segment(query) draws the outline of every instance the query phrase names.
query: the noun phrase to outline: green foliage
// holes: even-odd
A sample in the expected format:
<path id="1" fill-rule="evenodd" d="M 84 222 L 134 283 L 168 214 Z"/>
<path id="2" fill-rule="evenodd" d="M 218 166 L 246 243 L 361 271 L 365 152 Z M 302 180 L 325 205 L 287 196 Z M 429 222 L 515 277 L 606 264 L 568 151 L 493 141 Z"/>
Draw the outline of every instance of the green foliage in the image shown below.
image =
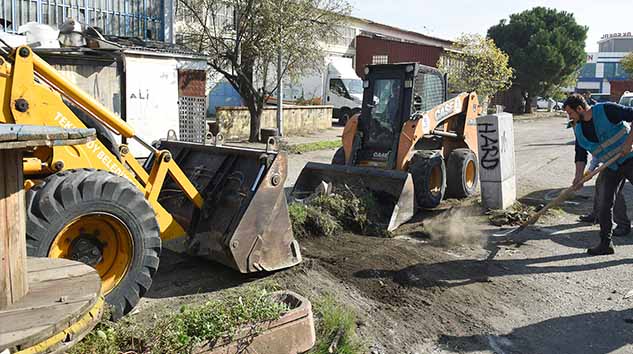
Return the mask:
<path id="1" fill-rule="evenodd" d="M 282 147 L 285 151 L 291 154 L 299 154 L 312 151 L 335 149 L 343 145 L 340 138 L 335 140 L 323 141 L 308 143 L 289 145 Z"/>
<path id="2" fill-rule="evenodd" d="M 476 91 L 484 100 L 498 92 L 510 88 L 513 72 L 508 63 L 509 59 L 507 55 L 497 47 L 493 41 L 477 34 L 464 34 L 455 41 L 456 52 L 447 52 L 444 58 L 440 59 L 438 67 L 448 74 L 448 79 L 451 92 L 465 92 Z"/>
<path id="3" fill-rule="evenodd" d="M 492 27 L 488 30 L 488 37 L 494 40 L 497 46 L 509 55 L 510 65 L 515 71 L 514 84 L 520 89 L 524 99 L 529 102 L 531 97 L 540 96 L 548 97 L 579 71 L 586 59 L 584 47 L 588 28 L 577 23 L 572 13 L 541 7 L 536 7 L 520 13 L 511 15 L 509 21 L 501 20 L 499 24 Z M 525 110 L 529 111 L 529 103 Z"/>
<path id="4" fill-rule="evenodd" d="M 621 64 L 625 72 L 629 74 L 629 76 L 633 77 L 633 52 L 630 52 L 632 53 L 628 53 L 621 61 Z"/>
<path id="5" fill-rule="evenodd" d="M 289 207 L 289 214 L 294 234 L 298 237 L 317 236 L 328 237 L 332 237 L 341 232 L 342 229 L 341 225 L 335 217 L 322 209 L 312 204 L 306 205 L 299 203 L 292 203 Z"/>
<path id="6" fill-rule="evenodd" d="M 68 354 L 106 354 L 126 352 L 143 353 L 179 354 L 192 353 L 196 346 L 213 343 L 222 338 L 232 338 L 240 332 L 246 330 L 249 335 L 254 336 L 258 334 L 260 329 L 257 324 L 278 319 L 288 309 L 286 305 L 272 298 L 266 288 L 247 288 L 218 300 L 209 301 L 202 305 L 182 307 L 179 313 L 154 314 L 154 321 L 141 321 L 128 317 L 116 323 L 108 321 L 100 322 L 95 329 L 79 343 L 70 350 Z"/>
<path id="7" fill-rule="evenodd" d="M 309 353 L 314 354 L 326 354 L 330 353 L 328 349 L 339 332 L 343 332 L 337 344 L 336 353 L 343 354 L 359 354 L 364 352 L 363 346 L 355 333 L 356 327 L 356 316 L 351 310 L 338 304 L 333 295 L 326 295 L 314 304 L 317 320 L 316 326 L 317 338 L 317 342 L 315 346 Z"/>
<path id="8" fill-rule="evenodd" d="M 362 234 L 389 237 L 390 233 L 380 225 L 380 221 L 388 217 L 380 207 L 374 196 L 370 193 L 359 193 L 360 197 L 355 194 L 349 192 L 340 194 L 319 195 L 309 200 L 305 205 L 301 203 L 292 203 L 289 207 L 289 213 L 294 233 L 299 237 L 314 236 L 320 236 L 329 237 L 334 236 L 344 230 L 350 231 Z"/>

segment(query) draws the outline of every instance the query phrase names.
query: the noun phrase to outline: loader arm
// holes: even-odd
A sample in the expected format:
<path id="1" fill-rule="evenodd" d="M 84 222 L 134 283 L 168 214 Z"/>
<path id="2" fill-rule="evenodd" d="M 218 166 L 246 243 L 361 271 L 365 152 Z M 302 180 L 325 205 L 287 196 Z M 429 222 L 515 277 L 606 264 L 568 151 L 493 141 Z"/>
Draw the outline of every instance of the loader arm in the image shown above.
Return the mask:
<path id="1" fill-rule="evenodd" d="M 395 169 L 405 172 L 417 142 L 425 136 L 432 135 L 440 136 L 444 138 L 442 149 L 443 156 L 449 156 L 450 152 L 457 148 L 466 147 L 477 152 L 477 142 L 476 119 L 481 110 L 476 92 L 463 93 L 425 112 L 416 115 L 416 119 L 412 119 L 405 122 L 399 137 L 398 150 Z"/>
<path id="2" fill-rule="evenodd" d="M 166 177 L 170 176 L 177 184 L 185 195 L 200 209 L 204 203 L 199 192 L 174 161 L 169 151 L 155 149 L 137 136 L 132 127 L 65 78 L 38 56 L 27 45 L 15 49 L 2 64 L 0 71 L 1 81 L 6 81 L 1 87 L 4 105 L 2 119 L 6 123 L 54 126 L 60 126 L 64 128 L 84 128 L 85 124 L 63 103 L 62 96 L 80 108 L 115 133 L 129 139 L 134 139 L 149 150 L 153 156 L 154 165 L 149 175 L 132 155 L 126 145 L 120 145 L 121 161 L 115 156 L 98 140 L 85 145 L 49 148 L 38 148 L 25 162 L 25 174 L 34 176 L 50 174 L 62 170 L 88 167 L 105 170 L 127 178 L 141 190 L 155 211 L 160 228 L 161 238 L 167 240 L 183 236 L 187 233 L 160 204 L 157 200 Z"/>

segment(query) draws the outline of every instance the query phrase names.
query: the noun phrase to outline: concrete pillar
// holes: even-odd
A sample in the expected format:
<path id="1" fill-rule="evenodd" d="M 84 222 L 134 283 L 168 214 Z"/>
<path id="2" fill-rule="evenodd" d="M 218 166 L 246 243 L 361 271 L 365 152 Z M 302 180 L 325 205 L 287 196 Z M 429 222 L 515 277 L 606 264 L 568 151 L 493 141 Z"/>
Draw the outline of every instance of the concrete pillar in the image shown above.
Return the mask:
<path id="1" fill-rule="evenodd" d="M 498 113 L 477 118 L 478 140 L 478 153 L 480 168 L 480 182 L 483 207 L 494 209 L 505 209 L 513 204 L 516 198 L 515 160 L 513 126 L 513 116 L 508 113 Z"/>

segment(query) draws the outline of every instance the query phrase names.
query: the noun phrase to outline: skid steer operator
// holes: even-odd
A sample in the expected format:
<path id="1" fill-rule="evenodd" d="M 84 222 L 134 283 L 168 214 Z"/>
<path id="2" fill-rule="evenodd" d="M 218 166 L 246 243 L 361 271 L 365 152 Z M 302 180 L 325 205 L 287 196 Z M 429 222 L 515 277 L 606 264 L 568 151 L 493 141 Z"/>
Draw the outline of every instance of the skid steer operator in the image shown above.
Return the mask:
<path id="1" fill-rule="evenodd" d="M 576 152 L 575 161 L 576 167 L 574 184 L 582 178 L 586 167 L 588 151 L 601 162 L 606 162 L 617 154 L 623 155 L 619 160 L 601 173 L 603 181 L 600 185 L 601 193 L 599 212 L 600 232 L 600 242 L 598 246 L 587 250 L 588 255 L 605 255 L 614 253 L 612 240 L 613 214 L 613 207 L 617 188 L 623 178 L 633 183 L 633 134 L 628 124 L 623 122 L 633 122 L 633 108 L 626 107 L 612 103 L 597 104 L 591 108 L 580 94 L 573 94 L 567 98 L 563 105 L 564 109 L 574 124 L 574 130 L 576 138 Z"/>

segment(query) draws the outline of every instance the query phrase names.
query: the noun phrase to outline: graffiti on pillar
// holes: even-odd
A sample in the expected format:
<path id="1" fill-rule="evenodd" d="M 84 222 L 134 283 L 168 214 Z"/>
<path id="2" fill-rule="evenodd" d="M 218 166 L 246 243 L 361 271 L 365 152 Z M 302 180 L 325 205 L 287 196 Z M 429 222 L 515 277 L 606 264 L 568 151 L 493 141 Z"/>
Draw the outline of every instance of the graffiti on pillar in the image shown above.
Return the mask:
<path id="1" fill-rule="evenodd" d="M 497 131 L 494 124 L 490 123 L 478 123 L 479 145 L 481 155 L 481 164 L 482 168 L 489 170 L 494 169 L 499 165 L 499 141 L 496 139 Z"/>

